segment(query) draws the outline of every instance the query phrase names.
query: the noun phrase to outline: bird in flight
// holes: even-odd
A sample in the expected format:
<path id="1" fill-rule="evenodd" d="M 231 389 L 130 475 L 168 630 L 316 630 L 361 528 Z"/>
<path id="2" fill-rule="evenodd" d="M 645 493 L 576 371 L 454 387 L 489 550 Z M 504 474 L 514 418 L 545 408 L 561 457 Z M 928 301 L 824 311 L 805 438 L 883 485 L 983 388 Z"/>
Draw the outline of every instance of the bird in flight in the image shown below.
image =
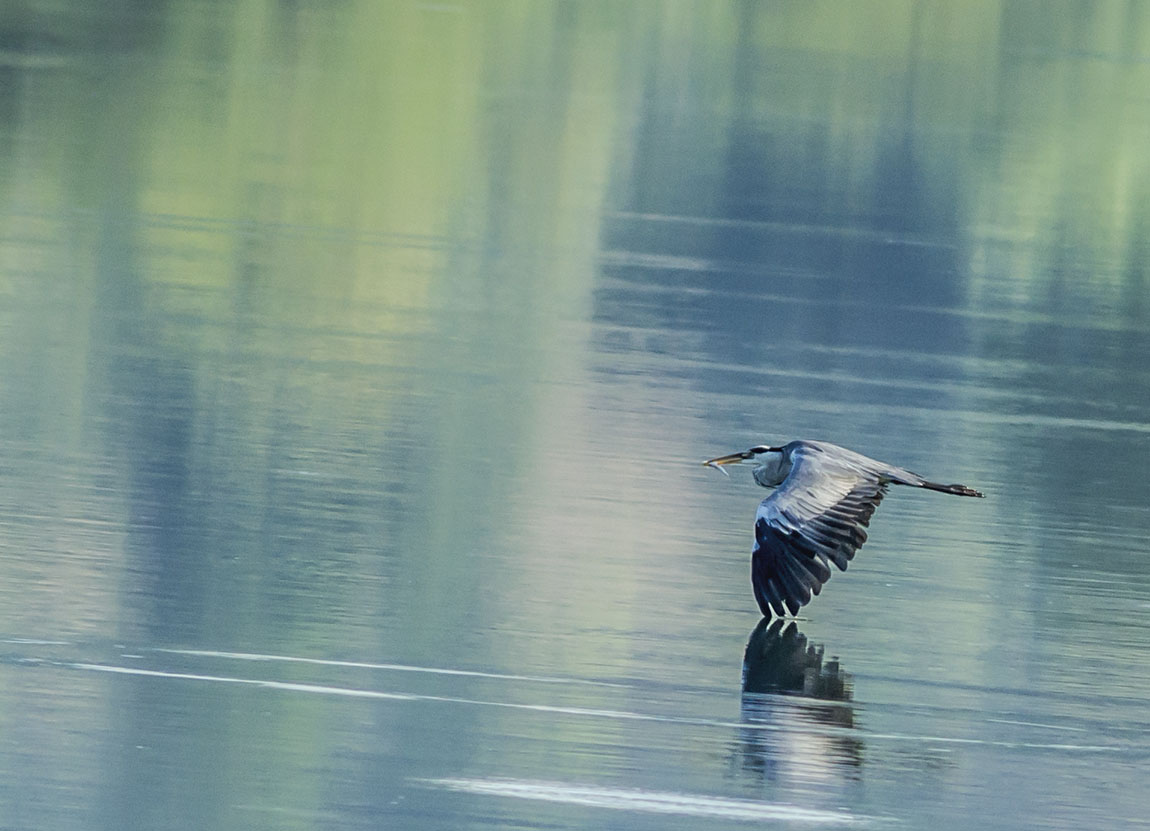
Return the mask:
<path id="1" fill-rule="evenodd" d="M 755 542 L 752 554 L 752 584 L 757 602 L 764 616 L 795 614 L 808 603 L 831 577 L 830 562 L 843 571 L 868 537 L 864 529 L 891 484 L 905 485 L 962 496 L 983 497 L 981 492 L 963 485 L 935 483 L 905 469 L 886 464 L 837 445 L 825 442 L 800 440 L 778 447 L 764 445 L 712 459 L 702 463 L 726 473 L 722 466 L 732 464 L 751 464 L 753 479 L 761 486 L 775 489 L 758 507 L 755 524 Z"/>

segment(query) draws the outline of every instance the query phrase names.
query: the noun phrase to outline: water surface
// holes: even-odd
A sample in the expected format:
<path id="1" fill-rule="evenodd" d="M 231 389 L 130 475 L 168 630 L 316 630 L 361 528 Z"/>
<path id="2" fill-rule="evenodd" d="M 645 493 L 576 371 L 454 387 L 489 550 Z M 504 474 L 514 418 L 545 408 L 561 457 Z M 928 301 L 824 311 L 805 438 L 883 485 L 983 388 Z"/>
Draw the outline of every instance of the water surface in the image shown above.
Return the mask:
<path id="1" fill-rule="evenodd" d="M 1145 823 L 1150 752 L 1150 487 L 1148 480 L 1150 177 L 1150 21 L 1132 5 L 969 4 L 651 3 L 102 3 L 98 9 L 29 1 L 0 19 L 0 828 L 714 828 L 741 827 L 1124 828 Z M 789 627 L 761 625 L 747 578 L 752 516 L 761 490 L 697 465 L 716 454 L 797 437 L 829 439 L 932 477 L 981 488 L 985 501 L 895 491 L 878 510 L 866 548 Z"/>

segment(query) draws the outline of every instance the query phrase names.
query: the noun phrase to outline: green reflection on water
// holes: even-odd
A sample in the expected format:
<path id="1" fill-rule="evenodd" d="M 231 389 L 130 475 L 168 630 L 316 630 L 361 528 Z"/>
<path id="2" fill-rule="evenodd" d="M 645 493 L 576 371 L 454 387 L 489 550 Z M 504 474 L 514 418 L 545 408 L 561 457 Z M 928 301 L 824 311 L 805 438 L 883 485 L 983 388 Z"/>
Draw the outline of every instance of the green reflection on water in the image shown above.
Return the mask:
<path id="1" fill-rule="evenodd" d="M 1091 327 L 1145 329 L 1150 200 L 1149 16 L 1137 4 L 907 3 L 272 3 L 64 6 L 25 2 L 0 15 L 0 400 L 6 472 L 0 491 L 16 517 L 4 527 L 2 631 L 276 649 L 283 652 L 439 656 L 456 665 L 526 666 L 583 676 L 649 668 L 700 630 L 745 634 L 707 594 L 743 564 L 706 583 L 687 544 L 705 511 L 681 481 L 657 492 L 629 457 L 612 458 L 598 437 L 616 427 L 653 455 L 674 457 L 697 440 L 693 391 L 654 403 L 637 371 L 633 385 L 602 389 L 593 369 L 614 359 L 590 346 L 603 234 L 622 213 L 760 222 L 953 250 L 945 295 L 919 299 L 969 313 L 970 357 L 992 359 L 1029 319 L 1074 318 L 1053 346 L 1071 364 L 1091 358 Z M 278 730 L 322 745 L 326 709 L 312 702 L 285 706 L 270 717 Z M 691 233 L 672 230 L 619 242 L 622 254 L 697 257 Z M 695 606 L 658 626 L 667 640 L 619 637 L 649 625 L 652 585 Z M 637 310 L 634 337 L 658 354 L 677 333 L 647 308 Z M 721 234 L 715 256 L 774 263 L 779 249 Z M 986 588 L 986 545 L 982 556 L 946 564 L 948 583 Z M 233 703 L 227 719 L 250 725 L 263 716 L 259 698 Z M 985 630 L 985 604 L 971 602 L 960 617 L 972 641 Z M 866 270 L 847 255 L 816 270 L 840 276 Z M 709 672 L 710 639 L 680 648 Z M 142 710 L 164 711 L 164 697 L 127 691 Z M 1102 367 L 1124 372 L 1142 358 L 1134 347 Z M 207 743 L 237 726 L 205 715 Z M 204 790 L 226 790 L 225 773 L 205 770 Z M 371 736 L 331 738 L 368 753 Z M 490 716 L 491 732 L 512 732 L 512 717 Z M 972 443 L 984 428 L 972 422 L 953 432 Z M 536 632 L 569 631 L 561 650 Z M 662 559 L 648 556 L 654 538 L 668 541 Z M 247 763 L 239 747 L 222 772 Z"/>

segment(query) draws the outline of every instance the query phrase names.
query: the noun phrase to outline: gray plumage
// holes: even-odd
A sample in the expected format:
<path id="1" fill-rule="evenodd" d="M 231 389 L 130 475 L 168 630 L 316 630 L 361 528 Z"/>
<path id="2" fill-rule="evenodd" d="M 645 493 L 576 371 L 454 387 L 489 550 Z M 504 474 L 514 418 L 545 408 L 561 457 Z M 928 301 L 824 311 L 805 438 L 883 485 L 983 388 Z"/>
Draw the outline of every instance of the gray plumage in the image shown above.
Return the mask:
<path id="1" fill-rule="evenodd" d="M 721 470 L 723 464 L 752 463 L 755 482 L 776 490 L 759 504 L 755 524 L 755 543 L 752 555 L 752 586 L 763 615 L 795 613 L 817 595 L 831 576 L 830 563 L 843 571 L 867 538 L 866 527 L 890 484 L 908 485 L 957 495 L 981 497 L 982 493 L 962 485 L 944 485 L 932 482 L 910 471 L 881 462 L 831 443 L 799 440 L 780 447 L 760 446 L 703 463 Z"/>

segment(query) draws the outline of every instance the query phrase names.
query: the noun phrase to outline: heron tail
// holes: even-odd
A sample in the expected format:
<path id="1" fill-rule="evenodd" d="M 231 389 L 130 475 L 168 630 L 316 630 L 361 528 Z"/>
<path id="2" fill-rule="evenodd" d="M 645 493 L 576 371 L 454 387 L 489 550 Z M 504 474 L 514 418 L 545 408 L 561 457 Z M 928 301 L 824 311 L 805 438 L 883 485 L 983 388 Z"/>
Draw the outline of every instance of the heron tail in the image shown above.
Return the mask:
<path id="1" fill-rule="evenodd" d="M 920 486 L 926 489 L 956 495 L 974 497 L 984 497 L 984 494 L 976 490 L 961 484 L 941 484 L 923 480 Z"/>

